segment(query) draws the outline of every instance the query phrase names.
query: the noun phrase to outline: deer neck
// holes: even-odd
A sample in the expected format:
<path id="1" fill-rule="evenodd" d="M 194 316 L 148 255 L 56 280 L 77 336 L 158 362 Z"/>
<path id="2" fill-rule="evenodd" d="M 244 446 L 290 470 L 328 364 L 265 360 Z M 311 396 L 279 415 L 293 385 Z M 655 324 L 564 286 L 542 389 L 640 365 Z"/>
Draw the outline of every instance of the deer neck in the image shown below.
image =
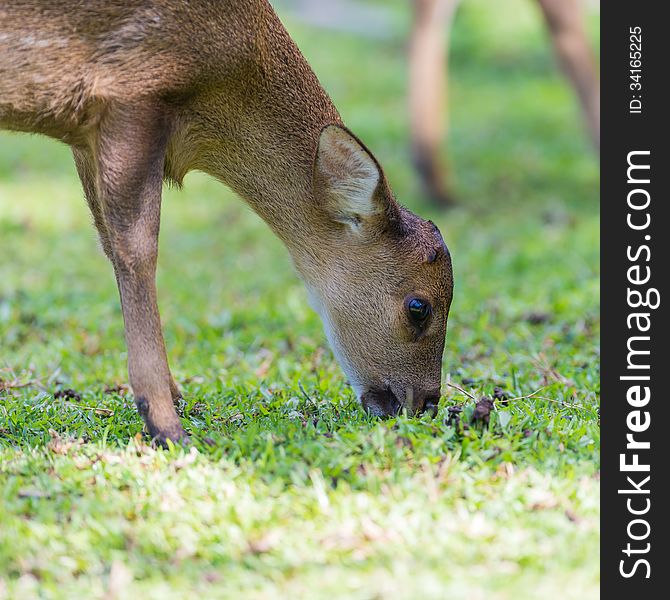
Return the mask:
<path id="1" fill-rule="evenodd" d="M 319 260 L 316 241 L 324 238 L 324 215 L 314 198 L 312 190 L 312 168 L 320 132 L 328 123 L 341 123 L 340 116 L 315 75 L 273 12 L 268 15 L 268 22 L 248 53 L 227 66 L 214 84 L 200 91 L 183 112 L 168 157 L 168 175 L 178 180 L 190 169 L 202 170 L 220 180 L 245 200 L 287 246 L 297 266 Z"/>

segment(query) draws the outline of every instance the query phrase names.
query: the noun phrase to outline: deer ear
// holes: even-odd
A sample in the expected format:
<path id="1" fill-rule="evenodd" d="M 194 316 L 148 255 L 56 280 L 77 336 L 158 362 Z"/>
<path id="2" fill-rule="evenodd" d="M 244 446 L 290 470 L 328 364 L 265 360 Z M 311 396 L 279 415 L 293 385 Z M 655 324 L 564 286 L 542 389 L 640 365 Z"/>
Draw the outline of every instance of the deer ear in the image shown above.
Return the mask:
<path id="1" fill-rule="evenodd" d="M 334 220 L 347 224 L 357 230 L 365 220 L 383 212 L 384 207 L 383 193 L 378 189 L 383 176 L 379 165 L 370 153 L 358 139 L 344 127 L 337 125 L 328 125 L 321 132 L 313 168 L 313 187 L 315 195 Z"/>

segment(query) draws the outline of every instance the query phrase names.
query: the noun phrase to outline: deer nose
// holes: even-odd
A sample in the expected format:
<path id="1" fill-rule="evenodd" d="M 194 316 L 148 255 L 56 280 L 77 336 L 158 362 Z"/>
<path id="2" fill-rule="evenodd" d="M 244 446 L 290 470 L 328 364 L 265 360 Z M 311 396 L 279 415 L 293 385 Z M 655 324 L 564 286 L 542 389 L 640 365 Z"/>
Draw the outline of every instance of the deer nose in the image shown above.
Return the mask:
<path id="1" fill-rule="evenodd" d="M 383 417 L 396 415 L 400 412 L 402 405 L 393 392 L 388 388 L 372 388 L 362 394 L 361 401 L 364 409 L 373 415 Z"/>
<path id="2" fill-rule="evenodd" d="M 440 396 L 439 388 L 436 390 L 424 390 L 408 388 L 405 397 L 404 405 L 390 388 L 372 388 L 362 394 L 361 401 L 364 408 L 370 413 L 376 416 L 392 416 L 398 414 L 404 406 L 410 414 L 418 414 L 428 412 L 433 418 L 436 414 Z"/>

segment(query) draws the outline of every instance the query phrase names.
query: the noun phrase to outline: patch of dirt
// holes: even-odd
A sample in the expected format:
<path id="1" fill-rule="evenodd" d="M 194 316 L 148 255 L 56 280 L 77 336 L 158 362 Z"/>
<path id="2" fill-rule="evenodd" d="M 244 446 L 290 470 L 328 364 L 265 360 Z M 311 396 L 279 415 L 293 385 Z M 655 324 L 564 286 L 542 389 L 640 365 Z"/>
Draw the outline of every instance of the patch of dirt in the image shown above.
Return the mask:
<path id="1" fill-rule="evenodd" d="M 447 407 L 447 412 L 448 414 L 445 423 L 448 426 L 452 426 L 456 428 L 460 425 L 461 419 L 461 414 L 463 410 L 462 405 L 456 405 Z"/>
<path id="2" fill-rule="evenodd" d="M 205 412 L 206 412 L 207 408 L 208 408 L 206 404 L 201 402 L 196 402 L 190 409 L 188 412 L 193 415 L 199 415 Z"/>
<path id="3" fill-rule="evenodd" d="M 79 439 L 69 436 L 62 436 L 54 430 L 49 429 L 50 440 L 47 444 L 47 449 L 55 454 L 63 455 L 67 455 L 71 449 L 79 446 L 83 443 L 83 439 Z"/>
<path id="4" fill-rule="evenodd" d="M 81 394 L 70 388 L 65 388 L 67 389 L 57 390 L 54 394 L 54 398 L 59 399 L 72 400 L 77 401 L 81 401 L 82 397 Z"/>
<path id="5" fill-rule="evenodd" d="M 488 425 L 490 420 L 490 414 L 494 406 L 494 402 L 491 398 L 483 397 L 476 403 L 472 416 L 472 423 L 483 423 L 484 425 Z"/>
<path id="6" fill-rule="evenodd" d="M 30 380 L 22 381 L 18 379 L 8 380 L 0 377 L 0 392 L 8 391 L 14 389 L 29 387 L 39 383 L 38 381 L 34 380 Z"/>
<path id="7" fill-rule="evenodd" d="M 503 388 L 496 386 L 494 388 L 493 397 L 494 401 L 496 401 L 501 405 L 505 406 L 509 404 L 509 398 L 507 394 Z"/>
<path id="8" fill-rule="evenodd" d="M 408 437 L 404 436 L 398 436 L 395 441 L 395 443 L 396 447 L 400 449 L 405 447 L 411 450 L 415 447 L 413 443 Z"/>
<path id="9" fill-rule="evenodd" d="M 116 384 L 114 385 L 109 385 L 104 388 L 103 392 L 106 394 L 115 394 L 124 395 L 129 393 L 130 389 L 128 385 L 124 384 Z"/>
<path id="10" fill-rule="evenodd" d="M 538 311 L 532 311 L 523 315 L 523 319 L 527 322 L 532 325 L 539 325 L 547 323 L 551 320 L 551 316 L 549 313 Z"/>

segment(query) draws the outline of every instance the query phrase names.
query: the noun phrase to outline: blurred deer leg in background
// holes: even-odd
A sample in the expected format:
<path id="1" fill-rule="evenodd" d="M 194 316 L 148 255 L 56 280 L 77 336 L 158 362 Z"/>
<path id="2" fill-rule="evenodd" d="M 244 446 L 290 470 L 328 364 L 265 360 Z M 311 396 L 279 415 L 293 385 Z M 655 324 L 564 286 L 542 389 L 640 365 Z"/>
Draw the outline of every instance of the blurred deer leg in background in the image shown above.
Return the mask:
<path id="1" fill-rule="evenodd" d="M 446 131 L 446 104 L 448 37 L 451 21 L 459 0 L 413 0 L 414 14 L 409 50 L 409 95 L 410 129 L 413 162 L 425 192 L 432 201 L 444 205 L 452 204 L 448 191 L 439 158 L 439 147 Z"/>
<path id="2" fill-rule="evenodd" d="M 593 143 L 599 150 L 600 132 L 600 85 L 597 64 L 586 34 L 584 9 L 581 0 L 538 0 L 545 17 L 555 51 L 562 68 L 578 94 Z"/>

